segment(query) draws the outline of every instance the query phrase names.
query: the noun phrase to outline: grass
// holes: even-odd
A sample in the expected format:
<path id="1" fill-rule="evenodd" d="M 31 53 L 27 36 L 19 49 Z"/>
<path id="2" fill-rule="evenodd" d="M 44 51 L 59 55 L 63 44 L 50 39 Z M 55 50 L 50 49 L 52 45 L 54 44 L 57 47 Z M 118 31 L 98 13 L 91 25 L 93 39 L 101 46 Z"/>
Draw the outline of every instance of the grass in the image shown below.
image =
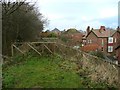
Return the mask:
<path id="1" fill-rule="evenodd" d="M 92 82 L 89 78 L 81 76 L 79 76 L 76 72 L 77 65 L 76 64 L 72 62 L 72 63 L 68 60 L 65 61 L 60 58 L 56 55 L 57 56 L 48 56 L 44 57 L 44 56 L 39 57 L 37 56 L 35 57 L 31 55 L 29 55 L 24 58 L 21 58 L 23 62 L 19 64 L 15 64 L 10 66 L 5 67 L 3 70 L 3 88 L 76 88 L 93 87 L 95 88 L 100 87 L 109 87 L 105 84 L 101 84 Z M 18 58 L 20 57 L 16 57 L 15 60 Z"/>

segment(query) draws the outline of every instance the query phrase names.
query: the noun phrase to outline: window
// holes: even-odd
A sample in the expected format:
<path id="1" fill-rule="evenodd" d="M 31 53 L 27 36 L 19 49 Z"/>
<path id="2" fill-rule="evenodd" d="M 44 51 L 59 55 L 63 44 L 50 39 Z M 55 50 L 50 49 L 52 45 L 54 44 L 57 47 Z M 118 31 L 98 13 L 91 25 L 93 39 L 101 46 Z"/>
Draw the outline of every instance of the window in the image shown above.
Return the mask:
<path id="1" fill-rule="evenodd" d="M 92 40 L 88 40 L 88 43 L 92 43 Z"/>
<path id="2" fill-rule="evenodd" d="M 92 40 L 90 40 L 89 43 L 92 43 Z"/>
<path id="3" fill-rule="evenodd" d="M 113 46 L 108 46 L 108 52 L 113 52 Z"/>
<path id="4" fill-rule="evenodd" d="M 83 42 L 86 42 L 86 40 L 83 40 Z"/>
<path id="5" fill-rule="evenodd" d="M 109 37 L 108 39 L 108 43 L 113 43 L 113 37 Z"/>

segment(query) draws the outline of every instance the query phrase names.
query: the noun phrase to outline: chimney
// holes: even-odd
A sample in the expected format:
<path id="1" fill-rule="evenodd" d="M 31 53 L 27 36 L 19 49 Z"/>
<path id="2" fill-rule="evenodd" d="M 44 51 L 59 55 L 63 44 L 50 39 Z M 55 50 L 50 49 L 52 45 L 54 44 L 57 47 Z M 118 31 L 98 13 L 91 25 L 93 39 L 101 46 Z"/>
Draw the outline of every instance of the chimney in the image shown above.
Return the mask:
<path id="1" fill-rule="evenodd" d="M 120 31 L 119 25 L 117 28 L 117 31 Z"/>
<path id="2" fill-rule="evenodd" d="M 99 30 L 99 31 L 101 34 L 104 30 L 105 32 L 105 26 L 101 26 Z"/>
<path id="3" fill-rule="evenodd" d="M 87 35 L 90 31 L 90 26 L 88 26 L 87 29 Z"/>
<path id="4" fill-rule="evenodd" d="M 104 30 L 105 32 L 105 26 L 101 26 L 100 29 L 100 30 Z"/>

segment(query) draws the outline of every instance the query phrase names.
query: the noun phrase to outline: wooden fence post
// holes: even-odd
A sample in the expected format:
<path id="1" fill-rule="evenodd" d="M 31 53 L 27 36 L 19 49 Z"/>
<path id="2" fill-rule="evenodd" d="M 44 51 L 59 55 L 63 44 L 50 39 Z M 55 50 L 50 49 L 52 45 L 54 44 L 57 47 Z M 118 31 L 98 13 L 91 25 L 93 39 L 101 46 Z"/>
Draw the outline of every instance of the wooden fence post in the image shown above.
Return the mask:
<path id="1" fill-rule="evenodd" d="M 13 43 L 11 46 L 11 53 L 13 57 L 14 54 L 13 47 Z"/>

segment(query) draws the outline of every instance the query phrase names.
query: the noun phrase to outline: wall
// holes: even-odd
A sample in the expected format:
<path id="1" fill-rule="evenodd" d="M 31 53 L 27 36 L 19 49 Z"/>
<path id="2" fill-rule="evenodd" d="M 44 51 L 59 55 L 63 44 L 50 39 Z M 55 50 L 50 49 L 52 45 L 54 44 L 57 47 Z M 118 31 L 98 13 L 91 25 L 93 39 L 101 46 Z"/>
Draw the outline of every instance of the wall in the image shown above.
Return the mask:
<path id="1" fill-rule="evenodd" d="M 103 48 L 103 52 L 107 53 L 107 38 L 98 38 L 98 39 L 97 43 L 101 46 L 99 48 L 101 51 L 103 46 Z M 102 39 L 103 41 L 103 45 L 102 44 Z"/>
<path id="2" fill-rule="evenodd" d="M 117 41 L 118 33 L 117 31 L 113 36 L 114 40 L 113 38 L 113 44 L 114 42 L 113 47 L 113 52 L 115 53 L 116 52 L 115 49 L 117 45 Z M 115 43 L 115 39 L 116 37 L 116 41 Z"/>
<path id="3" fill-rule="evenodd" d="M 96 44 L 98 40 L 96 35 L 92 32 L 86 37 L 86 43 L 87 45 L 91 43 L 88 43 L 88 40 L 92 40 L 92 44 Z"/>

